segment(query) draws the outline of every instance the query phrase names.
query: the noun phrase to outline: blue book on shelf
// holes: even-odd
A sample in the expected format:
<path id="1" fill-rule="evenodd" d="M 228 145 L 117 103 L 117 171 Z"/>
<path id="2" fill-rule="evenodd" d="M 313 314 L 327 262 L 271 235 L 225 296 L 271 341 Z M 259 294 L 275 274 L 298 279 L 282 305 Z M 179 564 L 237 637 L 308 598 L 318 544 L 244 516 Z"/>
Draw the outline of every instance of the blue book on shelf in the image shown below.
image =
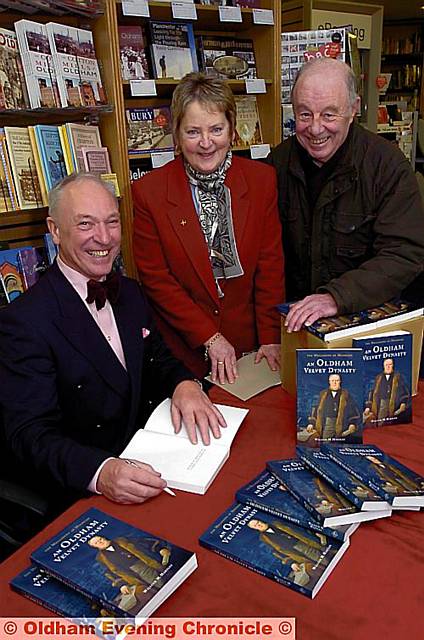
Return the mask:
<path id="1" fill-rule="evenodd" d="M 348 547 L 349 539 L 342 543 L 317 532 L 309 531 L 270 514 L 258 510 L 248 505 L 235 503 L 220 516 L 202 535 L 199 540 L 201 545 L 239 564 L 309 597 L 314 597 Z"/>
<path id="2" fill-rule="evenodd" d="M 323 442 L 340 443 L 362 443 L 362 409 L 364 402 L 362 349 L 343 349 L 296 349 L 297 363 L 297 443 L 309 447 L 319 447 Z"/>
<path id="3" fill-rule="evenodd" d="M 47 189 L 47 191 L 51 190 L 59 181 L 67 175 L 64 155 L 60 139 L 58 126 L 41 124 L 34 127 L 38 147 L 42 164 L 42 168 Z"/>
<path id="4" fill-rule="evenodd" d="M 376 446 L 363 444 L 347 447 L 331 446 L 323 445 L 323 451 L 345 469 L 357 477 L 363 483 L 371 488 L 394 507 L 424 507 L 424 477 L 405 466 Z"/>
<path id="5" fill-rule="evenodd" d="M 312 515 L 316 519 L 325 527 L 343 525 L 366 521 L 388 516 L 391 512 L 388 508 L 377 511 L 361 511 L 341 493 L 332 487 L 325 479 L 309 470 L 301 459 L 297 459 L 267 461 L 267 468 L 292 494 Z"/>
<path id="6" fill-rule="evenodd" d="M 20 267 L 18 259 L 19 252 L 24 249 L 29 249 L 32 247 L 24 247 L 20 249 L 7 249 L 0 251 L 0 272 L 9 302 L 11 302 L 17 297 L 23 293 L 25 289 L 23 279 L 20 271 Z"/>
<path id="7" fill-rule="evenodd" d="M 195 554 L 160 538 L 128 524 L 96 509 L 90 509 L 31 554 L 31 560 L 38 566 L 85 596 L 94 600 L 103 608 L 119 616 L 133 616 L 144 619 L 151 615 L 157 608 L 198 566 Z"/>
<path id="8" fill-rule="evenodd" d="M 314 519 L 301 503 L 293 497 L 283 484 L 268 471 L 264 470 L 258 476 L 238 490 L 235 498 L 240 502 L 261 510 L 293 523 L 301 527 L 322 533 L 327 536 L 344 542 L 358 528 L 358 523 L 330 528 L 331 527 L 323 527 L 319 521 Z"/>
<path id="9" fill-rule="evenodd" d="M 44 243 L 46 250 L 49 264 L 52 265 L 55 259 L 58 254 L 58 246 L 53 242 L 53 238 L 51 233 L 45 233 L 43 237 Z"/>
<path id="10" fill-rule="evenodd" d="M 299 457 L 312 472 L 322 477 L 334 488 L 339 492 L 347 497 L 358 509 L 366 511 L 374 510 L 391 509 L 390 504 L 373 491 L 372 489 L 364 484 L 353 475 L 341 467 L 331 458 L 327 454 L 320 450 L 307 448 L 298 446 L 296 450 Z"/>
<path id="11" fill-rule="evenodd" d="M 413 337 L 411 333 L 401 330 L 353 339 L 353 346 L 363 349 L 364 373 L 364 402 L 363 409 L 364 427 L 377 427 L 408 423 L 412 422 L 412 400 L 411 396 L 412 380 L 412 347 Z"/>

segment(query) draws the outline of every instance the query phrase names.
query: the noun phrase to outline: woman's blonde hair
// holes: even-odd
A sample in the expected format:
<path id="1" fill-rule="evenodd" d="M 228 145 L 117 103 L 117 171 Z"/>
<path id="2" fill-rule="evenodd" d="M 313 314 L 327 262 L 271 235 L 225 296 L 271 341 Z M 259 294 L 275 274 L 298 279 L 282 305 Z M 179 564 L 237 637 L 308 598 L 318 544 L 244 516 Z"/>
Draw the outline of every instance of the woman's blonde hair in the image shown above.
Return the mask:
<path id="1" fill-rule="evenodd" d="M 225 114 L 230 126 L 230 134 L 232 138 L 235 129 L 236 119 L 236 106 L 233 93 L 227 82 L 221 79 L 207 76 L 203 73 L 197 72 L 192 72 L 183 77 L 173 92 L 173 96 L 171 105 L 172 119 L 172 129 L 175 143 L 178 147 L 179 139 L 179 133 L 181 122 L 190 103 L 198 101 L 203 108 L 210 109 L 217 109 Z"/>

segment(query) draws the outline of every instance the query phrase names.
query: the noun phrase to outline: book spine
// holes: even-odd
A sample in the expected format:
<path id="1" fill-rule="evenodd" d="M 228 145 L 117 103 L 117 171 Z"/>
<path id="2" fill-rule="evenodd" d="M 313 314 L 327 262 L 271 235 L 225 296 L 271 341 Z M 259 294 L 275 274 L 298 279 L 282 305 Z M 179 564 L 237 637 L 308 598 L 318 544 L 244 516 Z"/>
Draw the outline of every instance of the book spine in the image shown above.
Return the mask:
<path id="1" fill-rule="evenodd" d="M 304 458 L 300 453 L 300 456 L 303 461 L 310 469 L 323 478 L 335 489 L 341 494 L 348 498 L 350 502 L 351 502 L 361 510 L 362 505 L 362 501 L 350 491 L 342 484 L 334 479 L 329 473 L 324 470 L 314 461 L 305 456 Z"/>
<path id="2" fill-rule="evenodd" d="M 17 210 L 20 208 L 18 202 L 10 165 L 7 153 L 6 142 L 4 135 L 0 131 L 0 157 L 3 167 L 6 181 L 13 210 Z"/>
<path id="3" fill-rule="evenodd" d="M 224 551 L 215 545 L 200 538 L 199 541 L 201 545 L 223 557 L 232 561 L 252 571 L 283 585 L 310 597 L 312 596 L 311 592 L 289 580 L 281 576 L 279 576 L 269 571 L 262 569 L 247 562 L 230 553 Z"/>
<path id="4" fill-rule="evenodd" d="M 117 605 L 103 598 L 95 596 L 87 589 L 81 587 L 64 578 L 61 574 L 53 569 L 49 565 L 48 567 L 35 559 L 31 558 L 31 561 L 37 566 L 57 580 L 83 595 L 89 599 L 94 601 L 104 608 L 116 614 L 117 616 L 126 617 L 127 614 L 120 609 Z"/>

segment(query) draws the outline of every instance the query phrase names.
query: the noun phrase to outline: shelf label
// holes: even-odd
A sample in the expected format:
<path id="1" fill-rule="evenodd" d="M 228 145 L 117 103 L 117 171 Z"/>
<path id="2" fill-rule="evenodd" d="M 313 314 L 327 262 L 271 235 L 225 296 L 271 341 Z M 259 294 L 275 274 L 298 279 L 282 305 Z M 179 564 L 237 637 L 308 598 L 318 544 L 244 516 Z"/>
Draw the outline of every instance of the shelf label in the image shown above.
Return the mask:
<path id="1" fill-rule="evenodd" d="M 234 7 L 226 6 L 219 6 L 219 18 L 221 22 L 242 22 L 242 18 L 241 9 L 239 6 Z"/>
<path id="2" fill-rule="evenodd" d="M 272 9 L 261 9 L 253 8 L 253 23 L 257 24 L 274 25 L 274 14 Z"/>
<path id="3" fill-rule="evenodd" d="M 257 78 L 255 79 L 245 79 L 246 93 L 251 94 L 262 94 L 266 92 L 265 80 Z"/>
<path id="4" fill-rule="evenodd" d="M 122 11 L 123 15 L 129 16 L 150 17 L 149 6 L 147 0 L 122 0 Z"/>
<path id="5" fill-rule="evenodd" d="M 166 164 L 171 161 L 175 158 L 174 151 L 165 151 L 163 152 L 155 152 L 151 154 L 151 158 L 152 164 L 153 169 L 158 168 Z"/>
<path id="6" fill-rule="evenodd" d="M 172 4 L 172 10 L 173 18 L 182 19 L 197 20 L 197 12 L 194 3 L 190 2 L 178 1 L 179 2 L 173 1 Z"/>
<path id="7" fill-rule="evenodd" d="M 143 96 L 156 96 L 157 94 L 155 80 L 153 79 L 141 79 L 139 80 L 130 80 L 130 91 L 132 97 Z"/>
<path id="8" fill-rule="evenodd" d="M 271 149 L 270 148 L 270 144 L 266 143 L 262 144 L 252 145 L 250 147 L 250 154 L 252 159 L 256 159 L 265 158 L 269 155 Z"/>

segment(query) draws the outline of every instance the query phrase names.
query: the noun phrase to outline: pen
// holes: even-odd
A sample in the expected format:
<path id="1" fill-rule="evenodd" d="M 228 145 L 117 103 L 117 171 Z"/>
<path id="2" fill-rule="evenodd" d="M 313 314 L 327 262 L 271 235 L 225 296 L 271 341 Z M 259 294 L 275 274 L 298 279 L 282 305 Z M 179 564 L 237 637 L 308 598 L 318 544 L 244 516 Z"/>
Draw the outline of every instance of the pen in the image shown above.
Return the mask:
<path id="1" fill-rule="evenodd" d="M 175 492 L 170 489 L 169 487 L 166 487 L 162 490 L 164 491 L 170 495 L 174 497 L 176 497 L 176 496 Z M 135 462 L 129 459 L 124 459 L 125 462 L 131 466 L 137 467 L 139 468 L 138 464 Z"/>

